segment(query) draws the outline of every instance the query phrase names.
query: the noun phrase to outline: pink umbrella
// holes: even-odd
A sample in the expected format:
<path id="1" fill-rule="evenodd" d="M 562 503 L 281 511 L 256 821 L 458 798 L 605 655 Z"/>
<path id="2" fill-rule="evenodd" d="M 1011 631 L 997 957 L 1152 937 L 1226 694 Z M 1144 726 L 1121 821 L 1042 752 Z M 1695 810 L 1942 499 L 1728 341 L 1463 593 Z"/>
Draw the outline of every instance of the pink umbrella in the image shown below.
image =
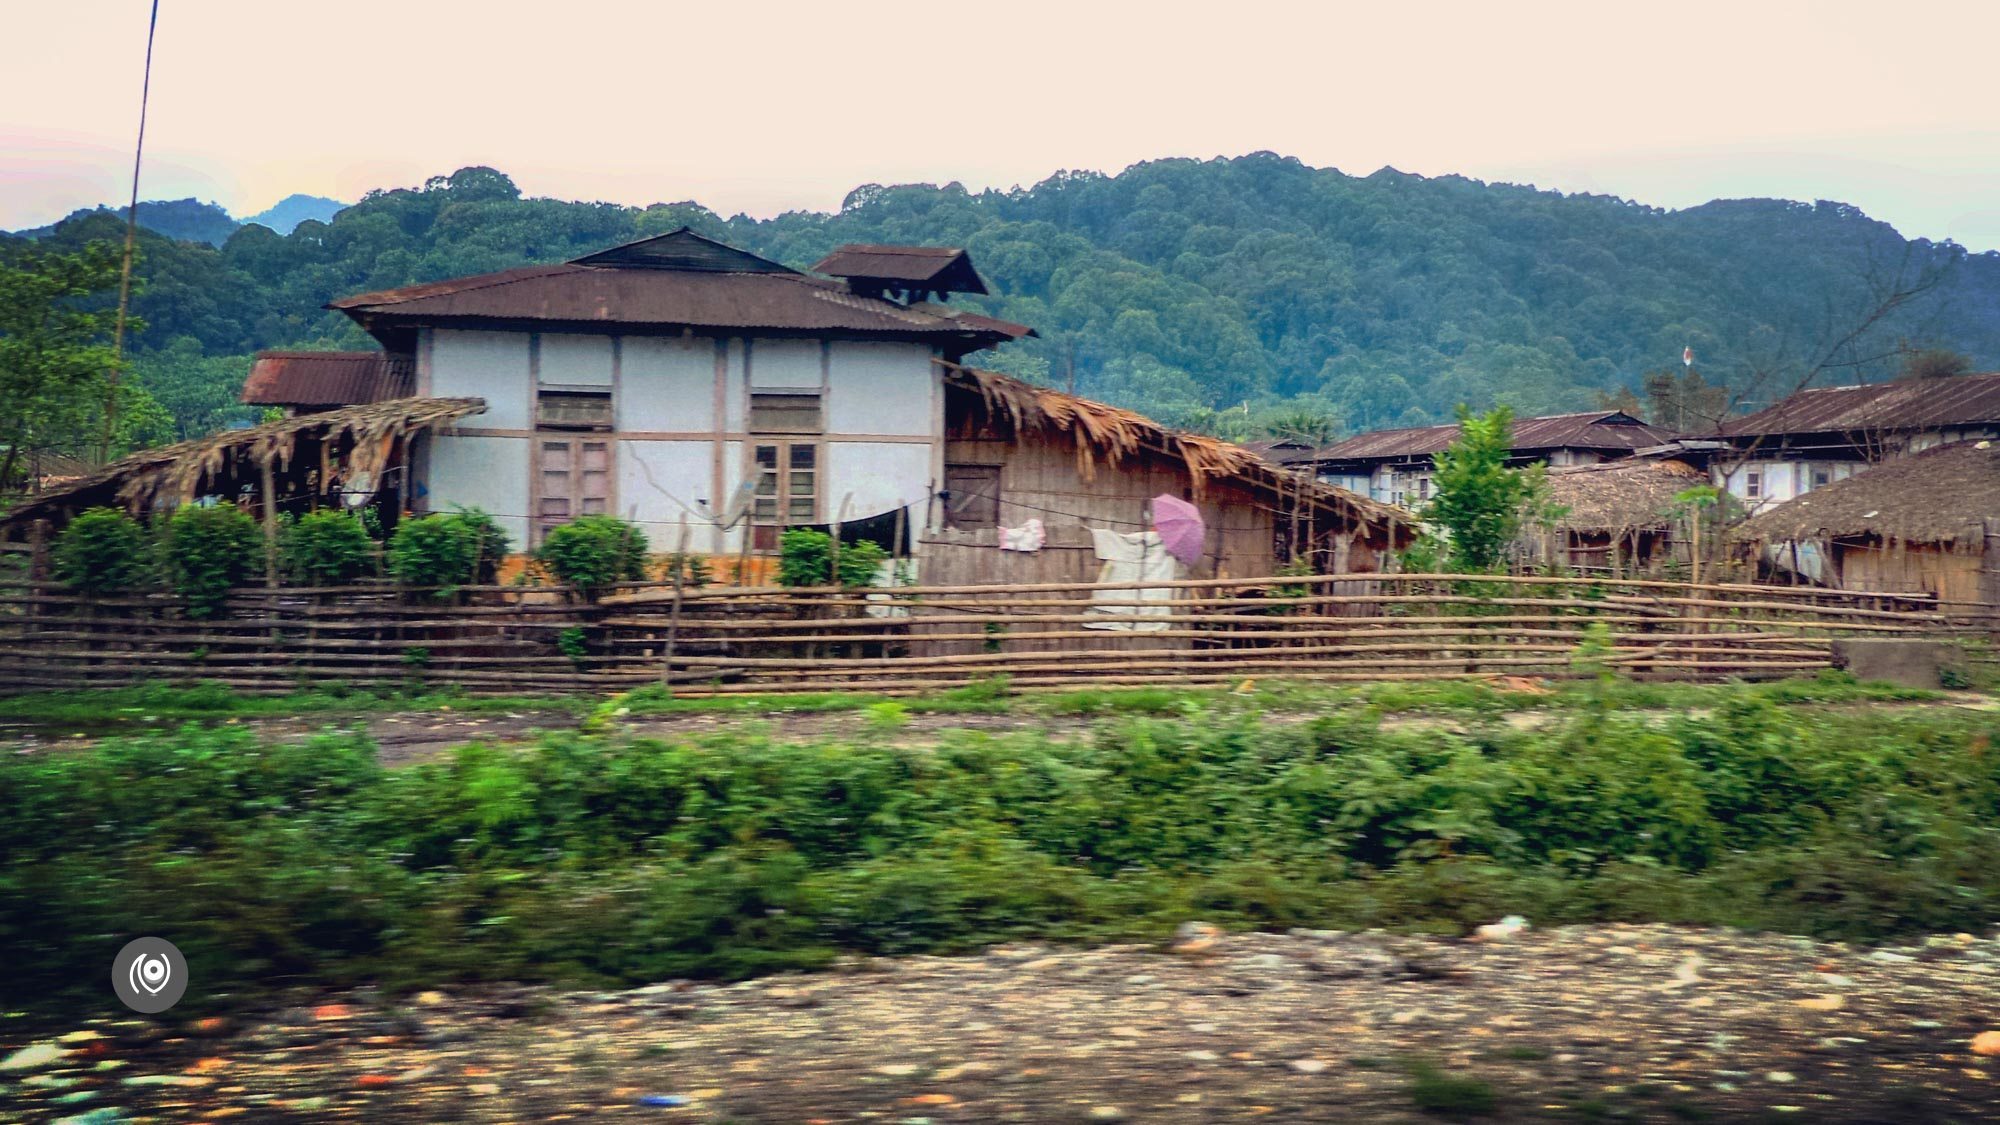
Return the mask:
<path id="1" fill-rule="evenodd" d="M 1151 503 L 1153 525 L 1168 553 L 1185 565 L 1194 566 L 1202 557 L 1205 540 L 1205 524 L 1199 511 L 1193 504 L 1168 494 L 1161 494 L 1153 499 Z"/>

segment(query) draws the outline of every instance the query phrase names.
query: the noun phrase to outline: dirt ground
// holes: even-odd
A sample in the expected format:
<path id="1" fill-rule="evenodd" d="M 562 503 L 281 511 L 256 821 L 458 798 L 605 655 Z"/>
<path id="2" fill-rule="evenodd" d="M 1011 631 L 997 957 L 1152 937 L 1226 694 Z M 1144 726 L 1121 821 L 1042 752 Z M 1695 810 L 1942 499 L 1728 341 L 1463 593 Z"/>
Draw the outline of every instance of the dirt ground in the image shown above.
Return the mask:
<path id="1" fill-rule="evenodd" d="M 558 1121 L 602 1118 L 694 1122 L 1089 1122 L 1561 1120 L 1880 1122 L 2000 1121 L 2000 1060 L 1973 1052 L 1972 1038 L 2000 1021 L 2000 940 L 1948 934 L 1919 946 L 1871 951 L 1799 939 L 1658 926 L 1600 926 L 1536 932 L 1493 944 L 1331 932 L 1191 937 L 1176 949 L 1002 947 L 977 956 L 856 962 L 838 971 L 719 986 L 671 981 L 629 992 L 579 993 L 501 986 L 399 997 L 296 995 L 284 1006 L 225 1021 L 102 1019 L 59 1037 L 7 1042 L 0 1105 L 8 1121 Z"/>

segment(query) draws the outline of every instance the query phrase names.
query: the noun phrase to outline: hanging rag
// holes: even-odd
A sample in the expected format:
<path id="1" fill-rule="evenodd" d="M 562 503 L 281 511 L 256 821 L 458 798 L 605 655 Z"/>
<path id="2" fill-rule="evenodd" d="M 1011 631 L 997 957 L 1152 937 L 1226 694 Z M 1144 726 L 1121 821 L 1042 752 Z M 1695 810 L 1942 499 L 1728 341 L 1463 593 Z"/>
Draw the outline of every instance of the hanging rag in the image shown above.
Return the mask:
<path id="1" fill-rule="evenodd" d="M 1096 557 L 1102 561 L 1097 579 L 1099 583 L 1130 583 L 1129 588 L 1092 590 L 1093 602 L 1162 602 L 1158 610 L 1146 605 L 1094 605 L 1089 612 L 1123 619 L 1083 623 L 1085 628 L 1130 631 L 1160 631 L 1169 628 L 1169 621 L 1145 619 L 1165 615 L 1177 591 L 1173 588 L 1148 584 L 1185 578 L 1187 568 L 1167 550 L 1157 532 L 1123 533 L 1101 529 L 1091 529 Z"/>
<path id="2" fill-rule="evenodd" d="M 999 549 L 1022 552 L 1038 552 L 1047 540 L 1043 522 L 1037 518 L 1030 518 L 1021 528 L 1000 528 Z"/>

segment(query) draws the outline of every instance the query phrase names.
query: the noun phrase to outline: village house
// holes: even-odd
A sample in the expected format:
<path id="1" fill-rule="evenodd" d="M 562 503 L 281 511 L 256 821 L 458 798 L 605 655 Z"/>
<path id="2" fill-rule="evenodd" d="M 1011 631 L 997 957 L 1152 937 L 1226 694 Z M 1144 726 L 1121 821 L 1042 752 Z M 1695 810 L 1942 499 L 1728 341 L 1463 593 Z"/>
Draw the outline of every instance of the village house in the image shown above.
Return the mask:
<path id="1" fill-rule="evenodd" d="M 1689 461 L 1675 457 L 1639 456 L 1596 464 L 1552 469 L 1547 476 L 1549 508 L 1554 514 L 1548 527 L 1527 530 L 1525 556 L 1539 564 L 1558 564 L 1567 569 L 1624 577 L 1662 574 L 1668 566 L 1689 564 L 1692 545 L 1686 532 L 1688 506 L 1680 500 L 1685 491 L 1706 484 L 1706 474 Z"/>
<path id="2" fill-rule="evenodd" d="M 1228 442 L 1167 431 L 1141 416 L 965 365 L 967 356 L 1031 334 L 1032 329 L 950 306 L 947 297 L 987 290 L 962 249 L 846 245 L 805 273 L 683 229 L 572 260 L 349 297 L 331 302 L 383 345 L 365 352 L 266 352 L 255 359 L 242 400 L 284 412 L 285 421 L 143 454 L 144 466 L 110 466 L 72 494 L 51 496 L 21 518 L 65 513 L 89 502 L 181 501 L 219 492 L 281 512 L 327 503 L 382 506 L 384 516 L 476 506 L 496 517 L 519 550 L 533 550 L 549 529 L 582 515 L 611 514 L 639 523 L 659 553 L 680 549 L 736 563 L 723 576 L 763 575 L 785 529 L 839 525 L 845 539 L 869 538 L 913 561 L 927 581 L 1092 581 L 1104 556 L 1096 532 L 1138 535 L 1150 527 L 1154 497 L 1182 499 L 1198 507 L 1207 536 L 1187 575 L 1264 576 L 1302 554 L 1325 566 L 1370 570 L 1413 533 L 1406 516 L 1277 467 Z"/>
<path id="3" fill-rule="evenodd" d="M 1930 594 L 1946 601 L 1970 603 L 1990 599 L 2000 588 L 1981 591 L 1989 567 L 2000 567 L 2000 558 L 1987 558 L 1988 530 L 2000 516 L 2000 442 L 1982 440 L 1935 446 L 1870 467 L 1768 507 L 1739 526 L 1738 537 L 1776 580 L 1810 581 L 1833 588 L 1873 592 Z"/>
<path id="4" fill-rule="evenodd" d="M 1759 412 L 1723 422 L 1716 437 L 1726 445 L 1709 462 L 1714 486 L 1725 489 L 1752 511 L 1761 511 L 1853 475 L 1871 465 L 1946 444 L 2000 437 L 2000 373 L 1931 379 L 1906 379 L 1883 383 L 1804 389 Z"/>
<path id="5" fill-rule="evenodd" d="M 1384 502 L 1411 509 L 1419 508 L 1431 497 L 1435 456 L 1450 447 L 1460 436 L 1456 423 L 1436 426 L 1375 431 L 1357 435 L 1313 452 L 1289 446 L 1278 453 L 1291 468 L 1311 466 L 1321 481 Z M 1515 419 L 1510 464 L 1521 466 L 1541 461 L 1553 468 L 1588 465 L 1629 456 L 1637 451 L 1667 443 L 1672 435 L 1622 411 L 1592 411 Z"/>

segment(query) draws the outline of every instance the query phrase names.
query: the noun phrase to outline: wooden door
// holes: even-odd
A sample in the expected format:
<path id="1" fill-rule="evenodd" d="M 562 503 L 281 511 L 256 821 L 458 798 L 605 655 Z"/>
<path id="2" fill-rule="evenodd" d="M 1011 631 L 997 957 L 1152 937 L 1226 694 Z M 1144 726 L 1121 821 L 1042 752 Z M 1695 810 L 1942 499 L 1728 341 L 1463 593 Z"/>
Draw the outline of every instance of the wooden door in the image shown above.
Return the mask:
<path id="1" fill-rule="evenodd" d="M 753 550 L 776 551 L 782 528 L 815 523 L 818 515 L 819 477 L 818 443 L 809 441 L 796 442 L 759 440 L 753 443 L 752 471 L 755 488 L 751 520 Z"/>
<path id="2" fill-rule="evenodd" d="M 549 529 L 583 515 L 607 514 L 610 509 L 610 442 L 596 437 L 537 437 L 539 464 L 535 542 L 539 543 Z"/>

